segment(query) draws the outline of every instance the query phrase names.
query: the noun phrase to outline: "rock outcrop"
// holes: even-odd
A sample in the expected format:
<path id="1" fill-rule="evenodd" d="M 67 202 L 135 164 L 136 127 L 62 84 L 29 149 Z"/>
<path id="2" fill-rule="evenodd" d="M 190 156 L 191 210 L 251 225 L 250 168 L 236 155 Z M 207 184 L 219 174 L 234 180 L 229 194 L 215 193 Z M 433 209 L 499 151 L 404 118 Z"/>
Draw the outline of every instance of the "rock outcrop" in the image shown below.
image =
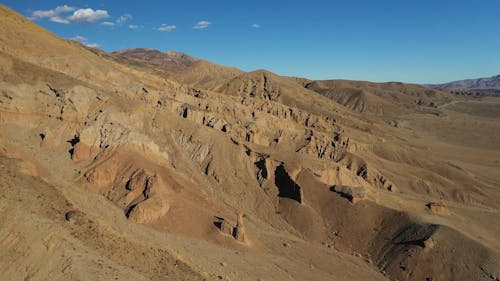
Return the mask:
<path id="1" fill-rule="evenodd" d="M 237 223 L 235 228 L 234 229 L 233 237 L 238 241 L 241 242 L 246 242 L 246 234 L 245 227 L 243 219 L 243 213 L 241 212 L 239 212 L 237 216 Z"/>
<path id="2" fill-rule="evenodd" d="M 497 246 L 498 192 L 496 186 L 498 127 L 496 105 L 488 105 L 494 118 L 474 117 L 439 106 L 450 100 L 450 95 L 420 86 L 401 83 L 373 83 L 350 81 L 311 81 L 307 79 L 284 77 L 262 70 L 249 73 L 204 61 L 188 62 L 183 66 L 126 59 L 58 37 L 0 5 L 0 247 L 0 280 L 60 280 L 77 279 L 158 280 L 164 278 L 175 280 L 231 279 L 256 280 L 266 275 L 278 280 L 330 280 L 333 276 L 348 280 L 488 280 L 499 275 Z M 190 61 L 186 55 L 171 52 L 160 56 Z M 217 218 L 212 226 L 214 213 L 225 218 Z M 453 216 L 446 206 L 453 206 Z M 158 59 L 156 51 L 150 59 Z"/>
<path id="3" fill-rule="evenodd" d="M 426 205 L 427 209 L 432 213 L 439 215 L 443 215 L 445 216 L 450 215 L 450 211 L 446 205 L 446 204 L 439 202 L 431 202 L 427 204 Z"/>
<path id="4" fill-rule="evenodd" d="M 347 199 L 354 204 L 366 198 L 366 192 L 364 188 L 363 187 L 359 187 L 341 186 L 336 185 L 331 187 L 331 190 L 335 192 L 340 194 L 343 197 Z"/>
<path id="5" fill-rule="evenodd" d="M 221 233 L 230 236 L 236 240 L 237 241 L 243 243 L 247 242 L 247 238 L 246 234 L 245 225 L 243 219 L 243 213 L 238 211 L 237 216 L 237 221 L 235 226 L 231 225 L 228 221 L 221 217 L 216 217 L 215 216 L 216 220 L 213 224 L 218 228 Z"/>

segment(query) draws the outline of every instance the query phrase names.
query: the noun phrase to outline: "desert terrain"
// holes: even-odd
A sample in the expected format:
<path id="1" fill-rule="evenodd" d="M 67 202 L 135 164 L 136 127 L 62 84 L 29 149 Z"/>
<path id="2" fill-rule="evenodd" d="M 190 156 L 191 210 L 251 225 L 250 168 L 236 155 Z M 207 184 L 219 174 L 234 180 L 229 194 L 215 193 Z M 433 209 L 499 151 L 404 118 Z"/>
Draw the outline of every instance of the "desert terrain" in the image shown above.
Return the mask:
<path id="1" fill-rule="evenodd" d="M 0 280 L 417 280 L 421 281 L 462 280 L 500 281 L 500 95 L 458 95 L 446 90 L 396 82 L 386 83 L 340 80 L 315 81 L 296 77 L 286 77 L 264 70 L 246 72 L 179 53 L 142 49 L 109 53 L 60 38 L 0 4 Z"/>

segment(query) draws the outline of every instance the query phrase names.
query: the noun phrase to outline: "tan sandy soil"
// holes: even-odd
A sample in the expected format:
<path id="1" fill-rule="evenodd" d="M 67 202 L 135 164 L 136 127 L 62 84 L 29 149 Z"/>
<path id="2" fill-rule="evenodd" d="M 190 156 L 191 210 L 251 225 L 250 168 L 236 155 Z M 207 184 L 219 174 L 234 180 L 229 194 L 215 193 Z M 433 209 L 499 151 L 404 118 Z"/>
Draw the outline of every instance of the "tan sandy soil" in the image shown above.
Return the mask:
<path id="1" fill-rule="evenodd" d="M 500 118 L 497 98 L 473 99 L 415 85 L 396 83 L 383 84 L 349 81 L 315 81 L 280 76 L 263 70 L 247 73 L 201 60 L 177 70 L 107 54 L 59 38 L 7 8 L 0 5 L 0 246 L 0 280 L 411 280 L 498 280 L 500 276 L 500 161 Z"/>

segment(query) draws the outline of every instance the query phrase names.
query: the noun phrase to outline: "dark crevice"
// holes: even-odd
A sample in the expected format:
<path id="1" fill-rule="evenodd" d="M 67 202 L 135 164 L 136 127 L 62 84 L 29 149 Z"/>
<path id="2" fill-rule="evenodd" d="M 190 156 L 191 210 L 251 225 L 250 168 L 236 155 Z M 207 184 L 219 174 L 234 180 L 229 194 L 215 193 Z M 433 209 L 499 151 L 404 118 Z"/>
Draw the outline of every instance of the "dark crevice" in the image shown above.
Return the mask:
<path id="1" fill-rule="evenodd" d="M 337 190 L 335 185 L 330 187 L 330 191 L 334 192 L 340 195 L 341 197 L 346 199 L 350 201 L 350 202 L 354 202 L 353 201 L 354 198 L 352 194 L 344 193 L 346 192 L 341 192 Z"/>
<path id="2" fill-rule="evenodd" d="M 129 191 L 133 190 L 131 189 L 132 187 L 132 179 L 130 179 L 126 182 L 125 187 L 125 189 Z"/>
<path id="3" fill-rule="evenodd" d="M 183 105 L 181 109 L 181 115 L 183 118 L 187 118 L 188 116 L 188 107 L 185 105 Z"/>
<path id="4" fill-rule="evenodd" d="M 134 204 L 130 206 L 126 209 L 125 214 L 126 217 L 129 218 L 130 214 L 137 205 L 138 204 Z"/>
<path id="5" fill-rule="evenodd" d="M 249 131 L 247 133 L 246 131 L 245 140 L 245 141 L 250 142 L 252 141 L 252 138 L 253 132 Z"/>
<path id="6" fill-rule="evenodd" d="M 265 179 L 267 179 L 267 169 L 265 163 L 265 159 L 258 160 L 260 161 L 255 162 L 255 166 L 261 171 L 261 176 Z"/>
<path id="7" fill-rule="evenodd" d="M 72 139 L 67 141 L 67 142 L 71 144 L 71 146 L 75 146 L 76 144 L 80 142 L 80 140 L 79 135 L 75 135 Z"/>
<path id="8" fill-rule="evenodd" d="M 275 171 L 275 183 L 279 190 L 278 197 L 288 198 L 292 199 L 300 203 L 302 203 L 301 187 L 292 180 L 284 168 L 283 164 L 280 164 Z"/>
<path id="9" fill-rule="evenodd" d="M 71 144 L 71 147 L 68 152 L 70 155 L 72 157 L 74 153 L 74 148 L 76 144 L 80 142 L 80 140 L 79 135 L 74 135 L 74 137 L 70 140 L 66 141 Z"/>
<path id="10" fill-rule="evenodd" d="M 265 162 L 265 159 L 260 159 L 260 160 L 254 163 L 254 164 L 256 168 L 256 177 L 258 182 L 261 187 L 263 183 L 268 177 L 268 173 Z"/>
<path id="11" fill-rule="evenodd" d="M 147 200 L 149 197 L 149 193 L 153 182 L 153 178 L 152 177 L 148 177 L 146 180 L 145 186 L 143 192 L 144 200 Z"/>
<path id="12" fill-rule="evenodd" d="M 218 221 L 214 221 L 213 223 L 220 231 L 222 228 L 222 220 L 224 219 L 218 218 L 219 219 Z"/>
<path id="13" fill-rule="evenodd" d="M 366 164 L 364 164 L 360 166 L 356 173 L 356 175 L 361 177 L 366 180 L 368 176 L 368 169 Z"/>
<path id="14" fill-rule="evenodd" d="M 204 174 L 207 175 L 209 174 L 210 164 L 211 166 L 212 159 L 210 159 L 206 164 L 203 170 Z"/>
<path id="15" fill-rule="evenodd" d="M 245 150 L 245 154 L 248 156 L 250 156 L 252 152 L 252 151 L 248 146 L 244 145 Z"/>
<path id="16" fill-rule="evenodd" d="M 51 92 L 52 91 L 56 97 L 64 97 L 64 92 L 61 90 L 51 87 L 51 85 L 47 84 L 47 85 Z"/>

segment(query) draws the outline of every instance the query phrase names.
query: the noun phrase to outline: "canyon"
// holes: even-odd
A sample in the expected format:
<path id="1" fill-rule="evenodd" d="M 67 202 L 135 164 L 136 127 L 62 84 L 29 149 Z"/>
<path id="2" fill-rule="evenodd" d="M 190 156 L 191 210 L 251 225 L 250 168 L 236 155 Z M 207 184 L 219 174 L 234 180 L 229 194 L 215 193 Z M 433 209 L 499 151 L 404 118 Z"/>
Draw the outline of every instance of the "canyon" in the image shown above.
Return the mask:
<path id="1" fill-rule="evenodd" d="M 246 72 L 179 53 L 143 49 L 109 53 L 60 38 L 0 4 L 0 280 L 405 280 L 500 280 L 500 101 L 499 97 L 458 95 L 446 90 L 396 82 L 382 83 L 341 80 L 315 81 L 304 78 L 286 77 L 264 70 Z"/>

